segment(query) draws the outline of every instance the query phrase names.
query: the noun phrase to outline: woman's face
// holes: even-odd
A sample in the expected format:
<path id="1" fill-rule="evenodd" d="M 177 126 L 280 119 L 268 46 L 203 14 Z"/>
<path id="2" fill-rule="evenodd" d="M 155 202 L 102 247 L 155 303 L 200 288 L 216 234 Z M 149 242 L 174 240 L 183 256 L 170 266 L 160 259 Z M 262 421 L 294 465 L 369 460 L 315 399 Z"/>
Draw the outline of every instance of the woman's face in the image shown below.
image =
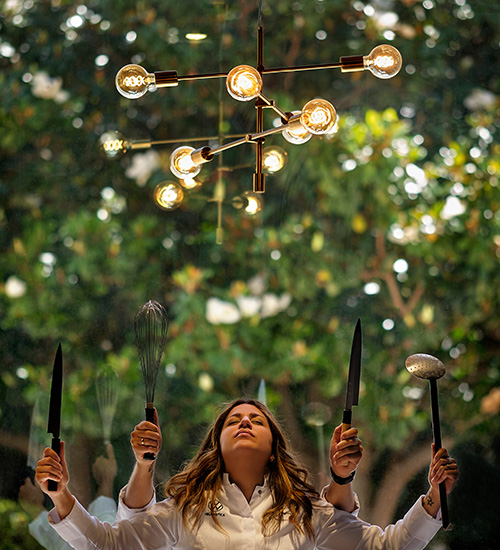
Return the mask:
<path id="1" fill-rule="evenodd" d="M 234 407 L 229 413 L 223 425 L 220 437 L 220 443 L 222 455 L 225 461 L 233 457 L 237 457 L 250 456 L 266 465 L 272 453 L 272 433 L 266 416 L 256 407 L 250 404 L 241 404 Z"/>

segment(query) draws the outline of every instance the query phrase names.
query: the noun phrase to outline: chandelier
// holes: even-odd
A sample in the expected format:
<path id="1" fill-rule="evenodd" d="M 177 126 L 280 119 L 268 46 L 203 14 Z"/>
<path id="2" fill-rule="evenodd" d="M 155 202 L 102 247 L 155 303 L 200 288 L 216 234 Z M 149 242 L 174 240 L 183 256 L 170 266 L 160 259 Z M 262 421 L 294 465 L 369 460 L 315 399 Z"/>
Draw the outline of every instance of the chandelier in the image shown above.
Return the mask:
<path id="1" fill-rule="evenodd" d="M 254 102 L 256 114 L 255 132 L 222 138 L 218 136 L 192 139 L 175 139 L 158 141 L 126 139 L 120 132 L 107 132 L 100 137 L 101 148 L 109 158 L 117 157 L 130 150 L 146 149 L 156 145 L 181 144 L 172 153 L 170 159 L 170 170 L 182 183 L 167 181 L 157 186 L 154 196 L 157 205 L 166 210 L 172 210 L 178 207 L 184 198 L 184 191 L 197 186 L 195 178 L 206 164 L 225 151 L 243 145 L 252 145 L 255 149 L 255 166 L 252 189 L 233 199 L 233 206 L 244 209 L 249 214 L 258 212 L 261 208 L 260 196 L 265 192 L 266 174 L 273 174 L 285 166 L 286 152 L 278 147 L 263 147 L 267 136 L 280 133 L 287 142 L 298 145 L 305 143 L 314 136 L 331 134 L 337 131 L 338 117 L 335 107 L 325 99 L 315 98 L 310 100 L 299 110 L 288 112 L 281 110 L 273 99 L 266 97 L 263 92 L 265 75 L 272 74 L 317 70 L 340 69 L 342 73 L 368 71 L 380 79 L 387 79 L 396 75 L 402 67 L 402 56 L 393 45 L 378 45 L 367 55 L 355 55 L 340 57 L 338 62 L 322 64 L 269 68 L 264 66 L 264 35 L 260 12 L 257 30 L 257 60 L 255 67 L 245 64 L 236 66 L 227 72 L 199 74 L 179 75 L 174 69 L 150 72 L 138 64 L 129 64 L 121 68 L 116 75 L 115 84 L 119 94 L 134 101 L 157 89 L 177 87 L 186 81 L 209 79 L 225 79 L 227 93 L 235 100 L 242 102 Z M 278 125 L 264 130 L 264 109 L 272 109 L 279 117 Z M 219 217 L 218 230 L 220 230 L 220 211 L 223 198 L 220 170 L 213 200 L 219 204 Z M 197 141 L 208 141 L 217 139 L 220 145 L 213 147 L 206 145 L 196 148 L 186 143 Z M 224 142 L 228 138 L 233 140 Z"/>

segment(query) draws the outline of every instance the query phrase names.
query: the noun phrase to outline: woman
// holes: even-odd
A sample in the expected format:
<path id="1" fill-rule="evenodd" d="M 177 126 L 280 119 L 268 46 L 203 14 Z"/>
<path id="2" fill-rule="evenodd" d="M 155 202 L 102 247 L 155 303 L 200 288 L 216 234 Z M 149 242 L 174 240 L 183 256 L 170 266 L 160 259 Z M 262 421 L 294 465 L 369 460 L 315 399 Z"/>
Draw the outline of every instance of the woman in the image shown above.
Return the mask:
<path id="1" fill-rule="evenodd" d="M 69 478 L 62 447 L 60 459 L 51 449 L 47 449 L 37 466 L 36 479 L 46 493 L 49 478 L 58 482 L 58 491 L 50 494 L 56 509 L 51 512 L 55 530 L 76 549 L 170 549 L 174 550 L 203 549 L 242 549 L 249 548 L 291 550 L 310 549 L 343 549 L 424 548 L 440 527 L 440 522 L 426 512 L 439 504 L 438 483 L 446 480 L 449 491 L 454 486 L 458 473 L 455 461 L 446 457 L 446 450 L 440 450 L 432 460 L 430 474 L 433 503 L 419 500 L 401 521 L 383 531 L 358 519 L 351 513 L 337 509 L 323 499 L 307 481 L 307 472 L 299 466 L 290 451 L 282 430 L 270 411 L 259 401 L 240 399 L 226 407 L 216 420 L 197 454 L 184 470 L 169 481 L 165 488 L 168 498 L 140 513 L 128 510 L 128 519 L 113 525 L 102 523 L 89 515 L 70 493 L 67 486 Z M 348 444 L 343 451 L 339 442 L 333 443 L 332 467 L 340 484 L 338 465 L 345 461 L 345 455 L 356 455 L 358 451 Z M 353 492 L 349 485 L 340 485 L 342 491 Z M 335 494 L 336 490 L 330 487 L 327 494 Z M 140 441 L 147 448 L 151 441 Z"/>

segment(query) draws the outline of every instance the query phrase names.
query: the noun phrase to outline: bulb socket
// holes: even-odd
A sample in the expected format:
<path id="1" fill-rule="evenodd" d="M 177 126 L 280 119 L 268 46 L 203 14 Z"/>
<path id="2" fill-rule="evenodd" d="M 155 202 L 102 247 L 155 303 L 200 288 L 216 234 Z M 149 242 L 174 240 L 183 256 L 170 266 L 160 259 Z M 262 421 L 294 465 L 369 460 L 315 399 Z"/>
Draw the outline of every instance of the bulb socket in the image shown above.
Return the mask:
<path id="1" fill-rule="evenodd" d="M 203 147 L 198 149 L 192 152 L 190 156 L 193 163 L 197 165 L 203 164 L 211 161 L 215 157 L 212 153 L 212 149 L 208 146 Z"/>
<path id="2" fill-rule="evenodd" d="M 178 76 L 176 71 L 157 71 L 159 72 L 154 72 L 155 82 L 156 87 L 174 87 L 178 85 Z"/>
<path id="3" fill-rule="evenodd" d="M 254 173 L 253 176 L 253 192 L 256 193 L 264 193 L 265 191 L 265 175 L 262 173 Z"/>
<path id="4" fill-rule="evenodd" d="M 341 68 L 341 72 L 356 72 L 365 70 L 364 57 L 361 55 L 356 55 L 354 56 L 345 56 L 340 58 Z"/>

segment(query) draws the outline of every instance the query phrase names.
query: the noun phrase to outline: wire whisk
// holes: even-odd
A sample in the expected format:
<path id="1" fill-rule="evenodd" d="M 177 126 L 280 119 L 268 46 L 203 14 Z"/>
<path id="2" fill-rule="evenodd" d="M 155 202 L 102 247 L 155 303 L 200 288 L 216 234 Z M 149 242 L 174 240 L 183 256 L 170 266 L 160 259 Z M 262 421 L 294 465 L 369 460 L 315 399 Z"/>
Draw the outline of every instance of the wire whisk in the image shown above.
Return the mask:
<path id="1" fill-rule="evenodd" d="M 166 309 L 160 304 L 154 300 L 150 300 L 137 311 L 134 320 L 134 327 L 136 339 L 136 345 L 138 352 L 144 382 L 146 402 L 146 420 L 154 423 L 154 396 L 159 368 L 167 336 L 169 321 Z M 152 460 L 156 457 L 151 453 L 149 453 L 144 457 Z"/>
<path id="2" fill-rule="evenodd" d="M 110 443 L 112 429 L 112 425 L 118 403 L 119 395 L 119 382 L 117 373 L 109 369 L 103 369 L 97 374 L 95 383 L 98 405 L 102 423 L 104 444 L 106 445 Z"/>

